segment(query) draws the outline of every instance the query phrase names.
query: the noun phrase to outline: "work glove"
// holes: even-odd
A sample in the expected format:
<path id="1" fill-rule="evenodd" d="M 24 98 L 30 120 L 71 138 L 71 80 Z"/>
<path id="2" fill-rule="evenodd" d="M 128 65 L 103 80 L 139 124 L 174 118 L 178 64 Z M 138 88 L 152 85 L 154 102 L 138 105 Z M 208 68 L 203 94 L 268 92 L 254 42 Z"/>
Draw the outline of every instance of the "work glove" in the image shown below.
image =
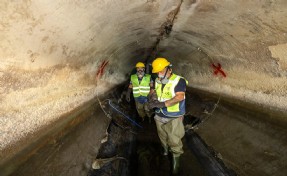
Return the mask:
<path id="1" fill-rule="evenodd" d="M 126 101 L 129 102 L 130 102 L 130 100 L 131 88 L 129 88 L 126 94 Z"/>
<path id="2" fill-rule="evenodd" d="M 155 101 L 153 101 L 148 103 L 148 107 L 149 109 L 158 108 L 164 108 L 165 106 L 165 102 L 160 102 L 157 100 Z"/>
<path id="3" fill-rule="evenodd" d="M 154 93 L 150 93 L 147 98 L 148 98 L 148 102 L 152 102 L 157 100 L 158 97 L 157 96 L 156 92 L 152 92 Z"/>

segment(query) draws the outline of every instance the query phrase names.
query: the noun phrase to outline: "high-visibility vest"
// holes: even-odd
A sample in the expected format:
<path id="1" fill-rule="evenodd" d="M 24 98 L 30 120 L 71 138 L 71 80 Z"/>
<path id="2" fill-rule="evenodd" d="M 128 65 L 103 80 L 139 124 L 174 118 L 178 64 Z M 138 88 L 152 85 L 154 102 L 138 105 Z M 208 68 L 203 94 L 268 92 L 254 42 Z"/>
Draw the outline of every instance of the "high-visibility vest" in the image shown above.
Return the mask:
<path id="1" fill-rule="evenodd" d="M 174 90 L 176 86 L 181 78 L 186 79 L 184 78 L 175 74 L 172 74 L 168 81 L 168 82 L 164 87 L 162 90 L 162 84 L 158 83 L 159 82 L 155 81 L 155 89 L 158 97 L 158 101 L 163 102 L 164 102 L 173 98 L 174 96 L 175 98 L 175 92 Z M 180 101 L 180 102 L 175 104 L 175 105 L 163 108 L 160 108 L 160 110 L 165 116 L 172 117 L 177 117 L 181 116 L 185 114 L 185 97 L 184 100 Z M 187 85 L 188 83 L 188 81 L 186 80 L 185 79 Z"/>
<path id="2" fill-rule="evenodd" d="M 133 88 L 133 95 L 135 98 L 141 96 L 145 96 L 146 98 L 149 93 L 150 91 L 150 85 L 151 75 L 147 74 L 146 73 L 139 84 L 139 82 L 137 74 L 133 74 L 132 76 L 131 74 L 131 80 Z"/>

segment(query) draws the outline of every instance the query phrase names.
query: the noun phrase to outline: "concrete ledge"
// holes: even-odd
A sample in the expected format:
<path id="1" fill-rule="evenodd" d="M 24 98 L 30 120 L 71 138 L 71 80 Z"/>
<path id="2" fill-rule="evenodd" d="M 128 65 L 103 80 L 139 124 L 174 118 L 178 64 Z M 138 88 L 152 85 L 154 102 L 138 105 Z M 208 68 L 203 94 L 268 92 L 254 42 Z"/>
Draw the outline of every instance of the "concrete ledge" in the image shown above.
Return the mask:
<path id="1" fill-rule="evenodd" d="M 38 136 L 32 141 L 28 135 L 26 140 L 31 140 L 25 145 L 21 146 L 20 152 L 17 152 L 17 154 L 9 156 L 6 160 L 1 160 L 0 167 L 1 172 L 1 176 L 9 175 L 23 163 L 27 160 L 40 149 L 46 145 L 54 143 L 62 138 L 70 132 L 77 126 L 84 121 L 95 116 L 95 112 L 102 116 L 105 114 L 101 113 L 101 110 L 95 98 L 92 100 L 83 104 L 72 111 L 68 113 L 63 115 L 59 120 L 43 128 L 37 132 Z M 109 122 L 104 120 L 105 121 L 98 121 L 104 126 L 108 126 Z M 105 133 L 105 131 L 101 130 L 98 135 L 102 137 Z M 100 118 L 98 116 L 95 117 Z M 106 122 L 104 123 L 101 122 Z"/>
<path id="2" fill-rule="evenodd" d="M 188 87 L 188 91 L 193 92 L 205 98 L 208 97 L 212 99 L 217 101 L 220 97 L 219 104 L 224 104 L 224 106 L 231 107 L 229 108 L 240 110 L 240 109 L 244 109 L 244 111 L 249 111 L 247 112 L 254 115 L 252 117 L 261 121 L 265 121 L 282 127 L 287 127 L 287 112 L 283 110 L 274 108 L 270 106 L 270 107 L 267 106 L 259 103 L 255 104 L 254 102 L 249 102 L 248 100 L 238 99 L 235 97 L 231 97 L 230 95 L 214 93 L 215 92 L 210 92 L 206 90 L 197 89 L 197 88 Z"/>

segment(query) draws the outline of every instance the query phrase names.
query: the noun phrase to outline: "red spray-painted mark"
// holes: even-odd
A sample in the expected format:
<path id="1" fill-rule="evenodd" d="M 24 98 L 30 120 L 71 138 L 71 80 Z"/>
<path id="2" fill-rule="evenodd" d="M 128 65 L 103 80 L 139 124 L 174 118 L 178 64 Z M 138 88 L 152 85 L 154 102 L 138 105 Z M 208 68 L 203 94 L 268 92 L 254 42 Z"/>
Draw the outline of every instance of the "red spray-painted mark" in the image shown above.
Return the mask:
<path id="1" fill-rule="evenodd" d="M 222 74 L 223 77 L 226 77 L 226 75 L 224 71 L 222 70 L 220 62 L 219 64 L 218 62 L 217 67 L 213 62 L 212 66 L 214 70 L 213 74 L 214 72 L 214 75 L 217 75 L 218 73 Z"/>
<path id="2" fill-rule="evenodd" d="M 105 67 L 106 67 L 109 62 L 110 61 L 103 61 L 99 67 L 96 75 L 97 77 L 98 78 L 99 78 L 103 75 Z"/>

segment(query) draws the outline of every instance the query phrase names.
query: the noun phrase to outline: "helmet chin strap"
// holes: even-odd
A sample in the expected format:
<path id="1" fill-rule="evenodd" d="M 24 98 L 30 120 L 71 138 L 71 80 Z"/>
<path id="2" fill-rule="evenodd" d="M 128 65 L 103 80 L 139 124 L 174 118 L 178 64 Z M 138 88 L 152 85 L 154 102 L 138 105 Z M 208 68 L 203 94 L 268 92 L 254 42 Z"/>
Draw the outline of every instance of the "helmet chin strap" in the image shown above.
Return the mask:
<path id="1" fill-rule="evenodd" d="M 168 82 L 168 78 L 166 78 L 167 73 L 169 69 L 169 68 L 168 66 L 164 75 L 164 77 L 160 78 L 160 81 L 158 78 L 159 83 L 163 84 L 167 84 Z"/>

